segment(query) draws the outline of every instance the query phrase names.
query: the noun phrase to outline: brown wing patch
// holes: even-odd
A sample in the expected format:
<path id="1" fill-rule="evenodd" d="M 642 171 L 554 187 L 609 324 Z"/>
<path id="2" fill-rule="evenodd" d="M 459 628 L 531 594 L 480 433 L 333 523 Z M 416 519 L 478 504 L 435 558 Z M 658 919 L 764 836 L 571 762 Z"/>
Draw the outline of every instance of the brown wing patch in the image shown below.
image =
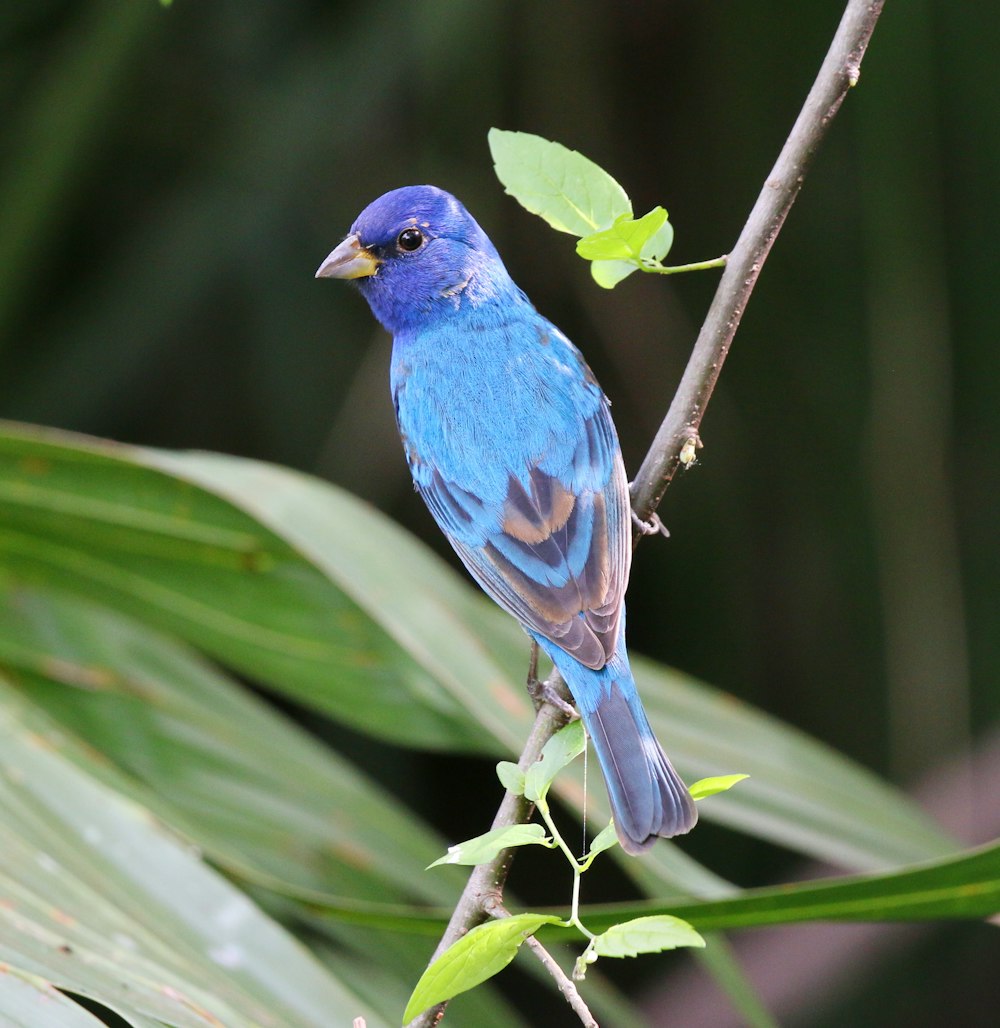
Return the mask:
<path id="1" fill-rule="evenodd" d="M 534 468 L 531 478 L 531 490 L 530 495 L 516 478 L 511 478 L 503 510 L 504 518 L 502 526 L 504 532 L 523 543 L 533 545 L 541 543 L 565 526 L 573 511 L 577 497 L 555 480 L 541 475 Z"/>
<path id="2" fill-rule="evenodd" d="M 526 560 L 537 560 L 554 571 L 567 573 L 563 584 L 556 585 L 522 569 L 522 562 L 489 541 L 483 551 L 493 568 L 494 579 L 504 581 L 508 595 L 517 596 L 531 626 L 553 640 L 587 666 L 601 668 L 613 653 L 617 642 L 622 590 L 619 576 L 610 557 L 607 499 L 602 493 L 588 493 L 578 498 L 560 483 L 535 467 L 531 473 L 527 489 L 512 475 L 504 508 L 503 530 L 508 541 L 524 552 Z M 570 551 L 583 533 L 589 533 L 589 545 L 574 574 L 567 567 Z"/>

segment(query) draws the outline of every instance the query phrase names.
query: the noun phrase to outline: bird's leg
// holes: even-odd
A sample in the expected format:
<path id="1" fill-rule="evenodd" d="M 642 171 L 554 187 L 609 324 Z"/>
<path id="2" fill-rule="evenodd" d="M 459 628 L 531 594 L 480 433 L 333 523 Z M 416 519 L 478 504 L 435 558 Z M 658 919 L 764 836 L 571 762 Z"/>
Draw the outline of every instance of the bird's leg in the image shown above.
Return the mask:
<path id="1" fill-rule="evenodd" d="M 533 639 L 531 646 L 526 684 L 528 692 L 534 704 L 536 711 L 546 702 L 558 709 L 570 720 L 576 719 L 579 715 L 574 707 L 564 699 L 554 687 L 547 681 L 539 681 L 537 673 L 539 646 Z"/>
<path id="2" fill-rule="evenodd" d="M 528 692 L 534 700 L 536 696 L 540 686 L 537 675 L 539 646 L 536 641 L 532 640 L 529 655 L 529 663 L 526 682 Z"/>

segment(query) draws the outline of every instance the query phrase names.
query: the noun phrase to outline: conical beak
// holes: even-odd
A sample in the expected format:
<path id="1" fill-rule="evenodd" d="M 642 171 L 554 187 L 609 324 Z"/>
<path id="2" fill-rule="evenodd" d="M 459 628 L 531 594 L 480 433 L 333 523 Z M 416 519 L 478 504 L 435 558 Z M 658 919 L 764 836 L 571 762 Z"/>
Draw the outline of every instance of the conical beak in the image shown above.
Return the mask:
<path id="1" fill-rule="evenodd" d="M 341 242 L 327 257 L 316 272 L 315 278 L 355 279 L 374 275 L 377 270 L 379 262 L 373 254 L 362 246 L 357 235 L 350 235 Z"/>

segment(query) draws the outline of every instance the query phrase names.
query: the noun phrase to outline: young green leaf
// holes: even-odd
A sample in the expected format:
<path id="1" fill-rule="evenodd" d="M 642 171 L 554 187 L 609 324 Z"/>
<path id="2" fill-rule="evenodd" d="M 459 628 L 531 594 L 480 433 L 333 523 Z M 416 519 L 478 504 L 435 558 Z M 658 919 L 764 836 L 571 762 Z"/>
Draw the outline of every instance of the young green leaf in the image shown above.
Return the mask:
<path id="1" fill-rule="evenodd" d="M 576 720 L 563 727 L 546 744 L 538 761 L 527 770 L 525 777 L 524 795 L 534 803 L 544 798 L 552 781 L 558 772 L 579 755 L 586 748 L 586 738 L 581 720 Z"/>
<path id="2" fill-rule="evenodd" d="M 643 249 L 660 231 L 668 219 L 667 210 L 658 206 L 638 220 L 625 215 L 618 218 L 611 227 L 591 234 L 579 240 L 576 245 L 577 254 L 587 260 L 637 260 L 641 258 Z"/>
<path id="3" fill-rule="evenodd" d="M 491 860 L 504 848 L 534 844 L 548 845 L 544 827 L 536 823 L 512 825 L 492 830 L 481 835 L 449 847 L 447 854 L 430 864 L 427 869 L 446 864 L 456 864 L 470 866 L 485 863 Z"/>
<path id="4" fill-rule="evenodd" d="M 560 923 L 556 916 L 526 913 L 491 921 L 474 928 L 450 947 L 425 970 L 414 989 L 403 1016 L 403 1022 L 407 1023 L 427 1008 L 471 989 L 495 975 L 510 963 L 522 943 L 542 925 Z"/>
<path id="5" fill-rule="evenodd" d="M 506 790 L 516 795 L 523 795 L 525 786 L 525 774 L 515 763 L 508 761 L 501 761 L 496 766 L 497 777 Z"/>
<path id="6" fill-rule="evenodd" d="M 634 957 L 641 953 L 653 953 L 683 947 L 703 948 L 705 944 L 703 937 L 687 922 L 670 915 L 653 915 L 639 918 L 615 925 L 602 934 L 595 937 L 592 943 L 593 949 L 599 956 L 612 957 Z"/>
<path id="7" fill-rule="evenodd" d="M 614 260 L 596 260 L 591 263 L 591 274 L 597 284 L 603 288 L 610 289 L 616 285 L 634 272 L 640 270 L 639 265 L 630 261 Z"/>
<path id="8" fill-rule="evenodd" d="M 659 229 L 650 236 L 641 248 L 640 256 L 643 260 L 660 261 L 665 257 L 672 247 L 674 236 L 673 224 L 668 220 L 664 220 Z"/>
<path id="9" fill-rule="evenodd" d="M 618 841 L 616 830 L 613 821 L 595 837 L 591 843 L 588 855 L 593 856 L 597 854 L 613 847 Z"/>
<path id="10" fill-rule="evenodd" d="M 721 792 L 727 791 L 739 782 L 750 777 L 746 774 L 733 774 L 722 776 L 715 776 L 702 779 L 690 786 L 689 791 L 693 799 L 697 801 Z"/>
<path id="11" fill-rule="evenodd" d="M 615 179 L 588 158 L 562 145 L 528 133 L 504 131 L 494 128 L 489 131 L 488 140 L 497 176 L 507 192 L 529 211 L 540 216 L 557 230 L 580 236 L 585 236 L 609 227 L 622 215 L 632 216 L 632 207 L 628 196 Z"/>
<path id="12" fill-rule="evenodd" d="M 638 221 L 623 219 L 609 230 L 593 234 L 577 243 L 577 252 L 581 256 L 591 260 L 591 274 L 597 284 L 608 289 L 612 288 L 635 271 L 642 270 L 642 261 L 660 262 L 670 250 L 674 236 L 673 228 L 663 208 L 658 207 Z M 640 243 L 641 232 L 635 228 L 648 220 L 651 225 L 660 224 Z M 638 254 L 632 253 L 630 245 L 639 241 Z M 622 255 L 622 259 L 612 258 L 612 254 Z M 623 254 L 624 250 L 630 251 L 626 258 Z"/>

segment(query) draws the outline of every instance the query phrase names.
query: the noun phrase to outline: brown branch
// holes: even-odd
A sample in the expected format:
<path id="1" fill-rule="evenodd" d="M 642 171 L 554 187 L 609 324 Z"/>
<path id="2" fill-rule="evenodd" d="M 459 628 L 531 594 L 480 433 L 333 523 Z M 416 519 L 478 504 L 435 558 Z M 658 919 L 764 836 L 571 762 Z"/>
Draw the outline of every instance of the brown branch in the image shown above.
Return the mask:
<path id="1" fill-rule="evenodd" d="M 491 862 L 474 867 L 446 929 L 431 959 L 431 964 L 452 944 L 490 916 L 490 912 L 502 906 L 502 893 L 516 850 L 512 848 L 501 851 Z M 569 720 L 565 712 L 549 702 L 543 702 L 538 709 L 534 723 L 518 763 L 522 771 L 526 771 L 540 758 L 543 746 Z M 529 822 L 535 806 L 523 796 L 505 792 L 490 830 Z M 431 1028 L 439 1023 L 444 1014 L 446 1001 L 426 1010 L 409 1024 L 408 1028 Z M 561 680 L 554 674 L 546 684 L 567 700 L 571 699 Z"/>
<path id="2" fill-rule="evenodd" d="M 565 973 L 553 957 L 534 937 L 530 935 L 525 943 L 543 965 L 552 977 L 570 1007 L 577 1016 L 584 1028 L 599 1028 L 598 1023 L 582 998 L 574 982 Z"/>
<path id="3" fill-rule="evenodd" d="M 803 183 L 804 176 L 819 145 L 849 89 L 857 83 L 861 62 L 885 0 L 849 0 L 829 50 L 797 119 L 733 249 L 673 401 L 632 486 L 633 508 L 643 522 L 651 519 L 681 461 L 681 451 L 699 444 L 698 432 L 704 413 L 760 270 Z M 433 959 L 502 904 L 502 893 L 514 854 L 508 849 L 490 863 L 475 867 Z M 566 721 L 565 713 L 543 702 L 518 764 L 524 771 L 537 760 L 545 743 Z M 523 798 L 506 794 L 493 823 L 494 828 L 528 821 L 534 807 Z M 411 1028 L 431 1028 L 442 1019 L 446 1003 L 426 1011 L 411 1023 Z M 584 1006 L 583 1024 L 595 1023 Z"/>
<path id="4" fill-rule="evenodd" d="M 832 44 L 795 123 L 733 249 L 675 396 L 632 485 L 633 507 L 639 517 L 646 522 L 658 506 L 680 462 L 684 444 L 699 445 L 698 429 L 746 305 L 768 254 L 801 187 L 810 162 L 846 94 L 858 81 L 861 62 L 885 0 L 849 0 Z"/>

